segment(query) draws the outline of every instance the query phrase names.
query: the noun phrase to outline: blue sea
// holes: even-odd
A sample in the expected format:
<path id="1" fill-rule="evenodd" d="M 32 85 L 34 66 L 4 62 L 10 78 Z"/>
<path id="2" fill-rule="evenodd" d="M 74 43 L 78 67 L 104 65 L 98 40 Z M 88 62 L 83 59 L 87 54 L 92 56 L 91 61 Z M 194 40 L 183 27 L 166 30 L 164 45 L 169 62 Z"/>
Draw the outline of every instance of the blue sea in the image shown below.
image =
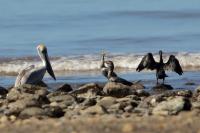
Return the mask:
<path id="1" fill-rule="evenodd" d="M 47 46 L 52 65 L 58 79 L 55 83 L 47 74 L 44 80 L 50 84 L 75 83 L 98 82 L 106 82 L 99 69 L 100 53 L 106 50 L 108 59 L 113 61 L 117 69 L 117 73 L 122 77 L 132 81 L 142 80 L 146 86 L 150 87 L 155 84 L 155 72 L 145 71 L 141 73 L 137 73 L 135 69 L 142 58 L 147 52 L 152 52 L 155 56 L 157 61 L 159 49 L 164 51 L 164 59 L 166 62 L 170 54 L 174 54 L 179 60 L 185 72 L 183 76 L 178 76 L 177 74 L 169 72 L 167 82 L 177 88 L 195 88 L 200 82 L 200 27 L 200 1 L 198 0 L 121 0 L 36 0 L 32 1 L 22 0 L 1 0 L 0 5 L 0 85 L 6 87 L 14 84 L 17 73 L 22 69 L 30 65 L 40 65 L 41 62 L 37 54 L 36 47 L 38 44 L 43 43 Z M 194 82 L 195 86 L 185 86 L 185 82 Z"/>

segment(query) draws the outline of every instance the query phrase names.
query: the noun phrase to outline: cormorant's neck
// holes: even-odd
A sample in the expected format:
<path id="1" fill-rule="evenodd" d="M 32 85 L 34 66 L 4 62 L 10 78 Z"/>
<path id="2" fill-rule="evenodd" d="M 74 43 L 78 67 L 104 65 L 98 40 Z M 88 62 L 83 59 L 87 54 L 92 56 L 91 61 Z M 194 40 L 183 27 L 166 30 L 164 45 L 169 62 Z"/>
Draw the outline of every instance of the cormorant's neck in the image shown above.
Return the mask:
<path id="1" fill-rule="evenodd" d="M 104 67 L 105 58 L 103 54 L 102 56 L 101 61 L 101 68 Z"/>
<path id="2" fill-rule="evenodd" d="M 160 63 L 163 63 L 162 53 L 160 53 Z"/>
<path id="3" fill-rule="evenodd" d="M 115 77 L 115 75 L 113 71 L 111 70 L 109 70 L 108 73 L 108 79 L 113 78 L 111 77 Z"/>

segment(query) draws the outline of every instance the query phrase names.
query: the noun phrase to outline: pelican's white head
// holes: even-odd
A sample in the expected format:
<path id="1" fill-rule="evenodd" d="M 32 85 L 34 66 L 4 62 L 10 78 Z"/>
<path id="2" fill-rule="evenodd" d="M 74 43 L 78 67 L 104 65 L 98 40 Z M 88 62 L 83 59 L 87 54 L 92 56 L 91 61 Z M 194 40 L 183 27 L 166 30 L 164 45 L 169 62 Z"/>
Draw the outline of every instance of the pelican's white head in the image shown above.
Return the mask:
<path id="1" fill-rule="evenodd" d="M 50 63 L 47 51 L 47 47 L 43 44 L 39 44 L 37 47 L 37 50 L 40 57 L 43 62 L 44 66 L 45 66 L 47 71 L 50 75 L 50 76 L 56 80 L 54 73 L 52 69 L 52 67 Z"/>
<path id="2" fill-rule="evenodd" d="M 44 55 L 47 54 L 47 49 L 45 45 L 43 44 L 39 44 L 37 47 L 37 49 L 38 53 L 42 60 L 43 62 L 44 60 Z"/>

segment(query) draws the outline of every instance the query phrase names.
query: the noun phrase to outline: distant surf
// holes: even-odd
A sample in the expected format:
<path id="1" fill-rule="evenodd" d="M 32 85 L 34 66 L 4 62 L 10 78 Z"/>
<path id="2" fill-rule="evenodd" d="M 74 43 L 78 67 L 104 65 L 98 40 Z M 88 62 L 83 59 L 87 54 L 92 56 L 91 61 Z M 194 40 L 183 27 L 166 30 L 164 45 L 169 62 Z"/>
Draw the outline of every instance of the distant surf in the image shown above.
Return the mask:
<path id="1" fill-rule="evenodd" d="M 72 56 L 52 57 L 51 60 L 52 66 L 55 72 L 59 73 L 66 72 L 73 72 L 73 73 L 77 72 L 98 71 L 99 69 L 101 57 L 100 55 L 79 55 L 81 56 L 75 55 L 77 56 Z M 19 71 L 31 65 L 34 65 L 38 67 L 41 65 L 41 61 L 38 57 L 34 57 L 28 56 L 30 57 L 10 58 L 0 58 L 0 75 L 8 75 L 13 76 L 17 75 Z M 109 54 L 109 56 L 105 59 L 107 60 L 111 60 L 114 62 L 116 70 L 127 71 L 125 70 L 134 71 L 144 55 L 146 54 L 142 53 L 138 53 L 136 54 Z M 179 60 L 182 67 L 183 67 L 184 71 L 195 71 L 200 70 L 200 53 L 194 53 L 181 52 L 177 53 L 164 53 L 164 60 L 166 63 L 168 59 L 170 54 L 172 54 L 176 56 Z M 159 57 L 157 53 L 155 53 L 155 60 L 158 61 Z"/>

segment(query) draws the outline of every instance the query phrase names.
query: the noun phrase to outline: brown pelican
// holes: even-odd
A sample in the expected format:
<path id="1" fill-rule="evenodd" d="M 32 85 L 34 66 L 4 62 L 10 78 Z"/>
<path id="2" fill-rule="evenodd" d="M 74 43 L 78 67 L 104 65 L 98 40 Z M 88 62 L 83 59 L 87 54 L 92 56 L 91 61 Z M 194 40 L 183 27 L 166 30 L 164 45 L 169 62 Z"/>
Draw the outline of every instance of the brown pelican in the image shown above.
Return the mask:
<path id="1" fill-rule="evenodd" d="M 155 61 L 153 56 L 152 53 L 149 53 L 143 57 L 143 58 L 136 70 L 139 72 L 146 68 L 146 69 L 155 70 L 156 70 L 157 85 L 158 83 L 158 79 L 163 79 L 163 83 L 164 85 L 165 78 L 168 77 L 165 72 L 165 70 L 170 70 L 175 72 L 179 74 L 180 75 L 184 74 L 183 73 L 183 71 L 180 65 L 178 60 L 174 55 L 170 55 L 169 59 L 166 64 L 165 62 L 164 64 L 162 56 L 162 51 L 159 51 L 160 59 L 160 61 L 158 62 Z"/>
<path id="2" fill-rule="evenodd" d="M 113 82 L 123 83 L 122 84 L 130 86 L 134 84 L 130 82 L 117 76 L 117 75 L 114 71 L 114 63 L 111 61 L 105 61 L 105 53 L 103 53 L 102 56 L 101 60 L 101 64 L 100 66 L 102 74 L 110 81 Z"/>
<path id="3" fill-rule="evenodd" d="M 24 84 L 36 84 L 40 82 L 43 78 L 46 72 L 46 70 L 55 81 L 56 79 L 56 78 L 52 69 L 51 64 L 50 64 L 48 55 L 46 46 L 42 44 L 41 44 L 37 46 L 37 50 L 39 55 L 41 59 L 43 64 L 42 67 L 37 68 L 33 65 L 30 66 L 26 68 L 19 72 L 19 74 L 16 79 L 15 83 L 15 87 L 17 87 Z"/>

